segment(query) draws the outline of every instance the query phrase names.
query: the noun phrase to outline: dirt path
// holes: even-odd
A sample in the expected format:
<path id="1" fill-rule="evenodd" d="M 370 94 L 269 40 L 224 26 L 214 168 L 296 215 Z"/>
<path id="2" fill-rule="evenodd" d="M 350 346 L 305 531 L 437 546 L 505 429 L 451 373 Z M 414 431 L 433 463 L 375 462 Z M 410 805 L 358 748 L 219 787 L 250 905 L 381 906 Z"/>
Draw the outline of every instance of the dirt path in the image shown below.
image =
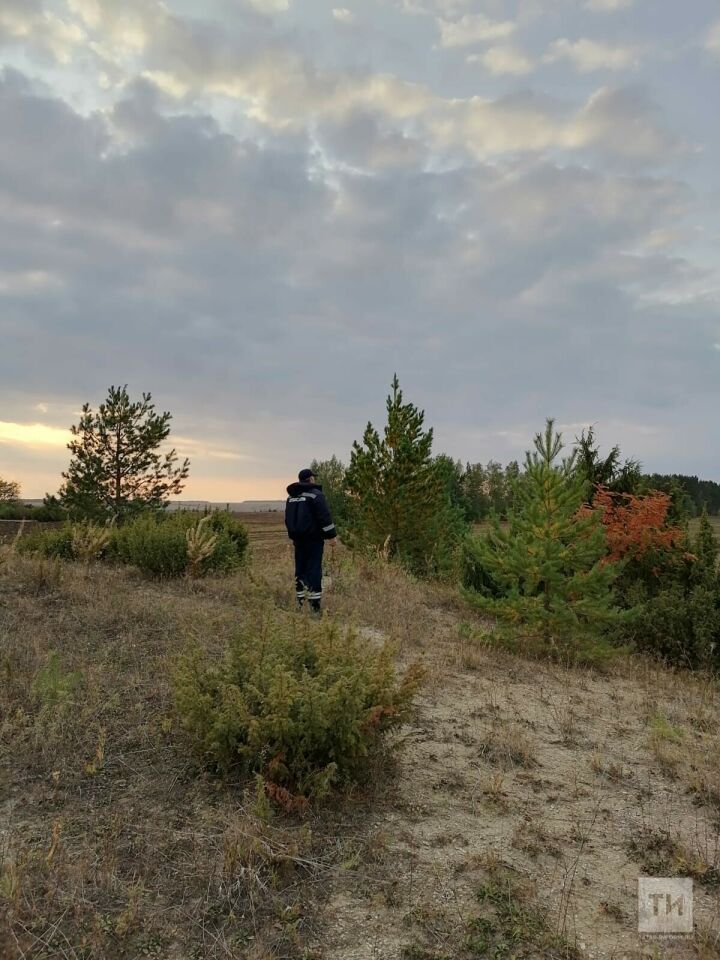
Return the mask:
<path id="1" fill-rule="evenodd" d="M 467 935 L 468 923 L 478 912 L 477 892 L 489 873 L 503 867 L 533 899 L 549 930 L 562 935 L 578 953 L 595 959 L 649 955 L 717 957 L 710 944 L 720 929 L 717 868 L 720 863 L 717 812 L 695 804 L 684 783 L 661 767 L 649 737 L 648 711 L 678 709 L 675 693 L 629 678 L 609 678 L 489 655 L 472 671 L 447 672 L 423 700 L 416 724 L 407 732 L 394 798 L 366 827 L 361 863 L 350 865 L 329 906 L 324 956 L 338 960 L 456 957 Z M 641 943 L 636 930 L 636 895 L 638 875 L 677 875 L 685 864 L 705 873 L 707 883 L 695 883 L 696 942 Z M 682 736 L 703 735 L 689 728 Z"/>

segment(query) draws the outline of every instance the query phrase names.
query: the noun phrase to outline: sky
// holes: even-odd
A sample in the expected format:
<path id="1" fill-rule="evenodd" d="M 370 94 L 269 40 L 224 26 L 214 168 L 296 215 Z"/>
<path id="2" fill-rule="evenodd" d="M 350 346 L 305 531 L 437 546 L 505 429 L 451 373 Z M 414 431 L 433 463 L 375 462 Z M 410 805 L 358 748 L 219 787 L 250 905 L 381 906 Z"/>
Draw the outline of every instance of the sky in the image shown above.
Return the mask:
<path id="1" fill-rule="evenodd" d="M 720 8 L 715 0 L 337 0 L 158 0 L 0 0 L 0 476 L 19 481 L 27 498 L 57 491 L 68 457 L 68 429 L 85 401 L 97 407 L 111 384 L 151 393 L 158 409 L 173 414 L 171 440 L 192 465 L 184 496 L 215 500 L 279 498 L 299 468 L 335 453 L 345 460 L 369 420 L 381 427 L 393 372 L 434 429 L 435 450 L 471 462 L 519 458 L 551 415 L 569 442 L 589 423 L 605 448 L 617 443 L 650 471 L 685 472 L 720 481 Z"/>

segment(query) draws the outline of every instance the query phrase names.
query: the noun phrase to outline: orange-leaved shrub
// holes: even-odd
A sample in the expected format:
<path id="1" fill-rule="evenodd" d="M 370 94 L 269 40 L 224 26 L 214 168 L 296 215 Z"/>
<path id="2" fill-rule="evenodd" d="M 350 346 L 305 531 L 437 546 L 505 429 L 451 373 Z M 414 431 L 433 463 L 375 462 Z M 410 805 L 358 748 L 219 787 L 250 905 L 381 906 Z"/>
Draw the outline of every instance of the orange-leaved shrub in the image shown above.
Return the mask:
<path id="1" fill-rule="evenodd" d="M 608 549 L 606 562 L 639 561 L 650 555 L 671 551 L 684 545 L 686 532 L 680 527 L 670 523 L 668 519 L 671 499 L 668 494 L 658 491 L 651 491 L 644 496 L 611 492 L 607 487 L 597 485 L 592 507 L 584 506 L 582 512 L 587 513 L 593 510 L 601 511 Z"/>

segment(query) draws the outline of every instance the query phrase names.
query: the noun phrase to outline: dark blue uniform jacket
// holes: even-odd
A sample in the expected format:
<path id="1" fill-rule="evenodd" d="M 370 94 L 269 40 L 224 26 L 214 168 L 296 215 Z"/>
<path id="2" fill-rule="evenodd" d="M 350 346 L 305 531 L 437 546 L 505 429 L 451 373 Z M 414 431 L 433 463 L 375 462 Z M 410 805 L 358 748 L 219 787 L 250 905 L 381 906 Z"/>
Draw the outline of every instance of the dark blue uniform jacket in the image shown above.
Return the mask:
<path id="1" fill-rule="evenodd" d="M 308 502 L 315 522 L 315 530 L 308 534 L 304 539 L 319 540 L 332 539 L 338 536 L 321 484 L 303 483 L 298 481 L 290 484 L 287 488 L 289 502 L 293 498 L 302 497 Z M 286 527 L 287 525 L 287 511 L 286 513 Z"/>

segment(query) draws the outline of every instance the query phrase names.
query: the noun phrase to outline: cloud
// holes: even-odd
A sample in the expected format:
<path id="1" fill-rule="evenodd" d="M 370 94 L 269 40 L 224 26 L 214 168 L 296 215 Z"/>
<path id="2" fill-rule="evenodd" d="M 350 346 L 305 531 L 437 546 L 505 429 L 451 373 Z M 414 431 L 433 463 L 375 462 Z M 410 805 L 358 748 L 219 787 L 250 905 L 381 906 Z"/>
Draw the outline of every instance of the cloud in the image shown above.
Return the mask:
<path id="1" fill-rule="evenodd" d="M 40 269 L 36 270 L 24 270 L 13 273 L 9 272 L 0 272 L 0 294 L 29 294 L 34 291 L 40 292 L 58 284 L 60 279 L 45 270 Z"/>
<path id="2" fill-rule="evenodd" d="M 573 41 L 563 38 L 554 42 L 543 59 L 547 62 L 552 63 L 564 60 L 571 63 L 580 73 L 587 73 L 601 70 L 620 71 L 635 69 L 639 66 L 639 51 L 632 47 L 613 46 L 583 38 Z"/>
<path id="3" fill-rule="evenodd" d="M 78 25 L 43 8 L 39 0 L 4 0 L 0 10 L 0 47 L 31 43 L 36 50 L 61 64 L 69 64 L 78 48 L 86 41 L 85 31 Z"/>
<path id="4" fill-rule="evenodd" d="M 618 10 L 628 8 L 634 4 L 635 0 L 587 0 L 586 5 L 588 9 L 600 12 L 614 12 Z"/>
<path id="5" fill-rule="evenodd" d="M 389 152 L 375 154 L 379 163 L 392 162 L 391 153 L 421 142 L 426 151 L 439 154 L 441 162 L 458 162 L 463 156 L 481 159 L 506 152 L 598 149 L 605 157 L 613 154 L 635 162 L 660 145 L 669 149 L 672 139 L 663 132 L 662 115 L 648 103 L 635 102 L 633 120 L 640 136 L 629 142 L 616 134 L 611 121 L 614 110 L 627 109 L 621 95 L 603 107 L 609 122 L 599 122 L 599 100 L 580 105 L 528 92 L 493 100 L 478 96 L 439 95 L 428 84 L 406 80 L 392 73 L 322 69 L 289 43 L 287 35 L 274 33 L 265 18 L 247 19 L 247 28 L 233 35 L 221 32 L 216 24 L 185 20 L 172 15 L 163 4 L 128 0 L 121 17 L 116 6 L 105 0 L 69 0 L 87 29 L 102 31 L 100 47 L 115 58 L 140 55 L 143 75 L 167 95 L 179 99 L 228 97 L 240 105 L 248 121 L 267 127 L 271 134 L 303 136 L 314 125 L 346 125 L 353 116 L 376 116 Z M 455 21 L 443 20 L 443 43 L 450 45 L 505 35 L 515 29 L 512 21 L 493 21 L 480 14 L 465 14 Z M 487 70 L 497 75 L 529 73 L 529 57 L 500 43 L 477 55 Z M 626 54 L 613 55 L 583 40 L 574 46 L 563 40 L 554 52 L 585 66 L 602 56 L 616 66 Z M 620 129 L 625 118 L 621 111 Z"/>
<path id="6" fill-rule="evenodd" d="M 511 21 L 501 21 L 491 20 L 483 14 L 466 14 L 456 20 L 451 21 L 439 17 L 437 22 L 440 33 L 440 43 L 442 47 L 449 48 L 473 45 L 479 42 L 502 39 L 507 37 L 515 31 L 515 23 Z"/>
<path id="7" fill-rule="evenodd" d="M 707 33 L 705 45 L 708 51 L 720 57 L 720 21 L 719 21 L 713 25 Z"/>
<path id="8" fill-rule="evenodd" d="M 678 67 L 678 99 L 659 97 L 650 72 L 634 85 L 580 82 L 575 74 L 589 60 L 587 43 L 602 44 L 582 3 L 573 5 L 572 32 L 553 71 L 530 72 L 543 62 L 539 36 L 525 26 L 541 9 L 556 18 L 570 12 L 569 0 L 484 4 L 423 2 L 425 17 L 405 18 L 403 37 L 394 35 L 400 4 L 378 13 L 359 50 L 350 32 L 334 27 L 329 5 L 309 19 L 279 16 L 243 1 L 215 4 L 206 19 L 179 16 L 179 6 L 144 0 L 53 2 L 54 16 L 85 33 L 61 71 L 43 28 L 43 6 L 13 2 L 12 38 L 6 0 L 2 30 L 14 63 L 25 63 L 38 82 L 9 69 L 0 75 L 0 339 L 3 422 L 26 430 L 49 418 L 34 405 L 47 399 L 52 414 L 102 400 L 109 383 L 128 383 L 133 395 L 150 388 L 159 407 L 174 412 L 173 435 L 191 448 L 196 490 L 235 500 L 236 483 L 274 482 L 315 456 L 344 455 L 369 418 L 381 421 L 389 379 L 397 368 L 407 396 L 425 406 L 440 448 L 469 459 L 517 454 L 548 413 L 567 423 L 601 420 L 629 437 L 631 454 L 663 452 L 679 468 L 672 444 L 708 433 L 717 404 L 718 280 L 698 229 L 703 184 L 681 182 L 686 148 L 674 131 L 683 85 Z M 27 432 L 3 443 L 4 463 L 22 478 L 42 463 L 42 493 L 67 462 L 61 445 L 32 446 Z M 712 461 L 699 440 L 691 449 L 693 471 Z M 437 18 L 449 25 L 444 48 L 437 47 Z M 652 448 L 631 425 L 657 431 Z"/>
<path id="9" fill-rule="evenodd" d="M 356 14 L 347 8 L 332 8 L 332 17 L 339 22 L 347 24 L 353 24 L 356 20 Z"/>
<path id="10" fill-rule="evenodd" d="M 273 13 L 284 12 L 291 8 L 291 0 L 249 0 L 250 4 L 257 10 L 268 13 Z"/>
<path id="11" fill-rule="evenodd" d="M 495 46 L 489 48 L 481 54 L 470 54 L 467 58 L 467 63 L 481 63 L 492 75 L 502 75 L 525 76 L 534 69 L 533 61 L 521 51 L 514 47 L 508 46 Z"/>
<path id="12" fill-rule="evenodd" d="M 0 421 L 0 443 L 8 443 L 28 445 L 32 447 L 65 447 L 71 438 L 70 431 L 53 427 L 38 423 L 30 424 L 24 424 Z"/>
<path id="13" fill-rule="evenodd" d="M 383 171 L 402 168 L 417 169 L 428 157 L 427 147 L 422 141 L 396 130 L 378 114 L 371 111 L 358 109 L 341 120 L 318 123 L 315 132 L 320 146 L 331 162 L 339 161 L 359 170 Z"/>
<path id="14" fill-rule="evenodd" d="M 608 155 L 624 156 L 626 160 L 643 159 L 648 162 L 662 163 L 668 157 L 679 152 L 681 146 L 677 138 L 664 127 L 659 107 L 650 100 L 646 90 L 641 87 L 612 88 L 604 87 L 594 93 L 578 114 L 572 127 L 568 132 L 568 146 L 592 146 Z"/>
<path id="15" fill-rule="evenodd" d="M 228 461 L 247 462 L 256 459 L 253 455 L 234 449 L 226 449 L 217 445 L 209 444 L 203 439 L 188 437 L 174 433 L 171 439 L 171 444 L 176 450 L 179 457 L 187 457 L 193 462 L 202 461 L 207 459 Z"/>
<path id="16" fill-rule="evenodd" d="M 376 116 L 359 114 L 339 128 L 330 123 L 318 130 L 328 163 L 327 172 L 313 171 L 313 143 L 279 137 L 263 146 L 225 134 L 207 116 L 163 116 L 151 87 L 138 83 L 101 126 L 96 117 L 81 118 L 59 100 L 40 95 L 12 78 L 2 88 L 0 119 L 13 147 L 3 153 L 3 180 L 14 185 L 15 207 L 0 244 L 0 259 L 20 272 L 40 261 L 63 281 L 60 289 L 5 294 L 2 331 L 28 359 L 20 366 L 0 359 L 2 382 L 22 382 L 24 390 L 64 395 L 81 370 L 83 393 L 74 402 L 101 397 L 109 382 L 124 382 L 131 370 L 135 390 L 151 388 L 166 406 L 183 416 L 181 436 L 198 437 L 220 450 L 262 451 L 267 430 L 261 411 L 277 412 L 272 434 L 303 458 L 290 409 L 321 418 L 327 402 L 340 414 L 371 388 L 348 377 L 347 357 L 364 366 L 381 350 L 390 363 L 401 348 L 410 372 L 429 360 L 439 317 L 443 318 L 442 353 L 457 362 L 499 336 L 494 363 L 503 361 L 504 326 L 536 345 L 535 325 L 543 311 L 560 311 L 559 323 L 566 325 L 591 286 L 593 303 L 627 317 L 623 287 L 629 272 L 617 253 L 682 217 L 687 196 L 673 181 L 600 174 L 527 161 L 426 172 L 424 149 L 410 139 L 404 142 Z M 651 289 L 674 273 L 669 258 L 636 258 L 631 283 Z M 606 94 L 586 109 L 588 125 L 630 109 L 619 94 Z M 520 132 L 534 103 L 520 98 L 501 105 L 500 116 L 515 109 Z M 43 342 L 50 364 L 22 345 Z M 323 370 L 322 382 L 297 377 L 305 368 Z M 368 384 L 382 391 L 386 372 L 378 367 Z M 287 356 L 282 348 L 298 329 L 304 334 Z M 483 117 L 484 138 L 493 127 L 491 113 Z M 400 159 L 377 164 L 381 152 Z M 29 168 L 28 187 L 22 190 L 22 175 Z"/>

